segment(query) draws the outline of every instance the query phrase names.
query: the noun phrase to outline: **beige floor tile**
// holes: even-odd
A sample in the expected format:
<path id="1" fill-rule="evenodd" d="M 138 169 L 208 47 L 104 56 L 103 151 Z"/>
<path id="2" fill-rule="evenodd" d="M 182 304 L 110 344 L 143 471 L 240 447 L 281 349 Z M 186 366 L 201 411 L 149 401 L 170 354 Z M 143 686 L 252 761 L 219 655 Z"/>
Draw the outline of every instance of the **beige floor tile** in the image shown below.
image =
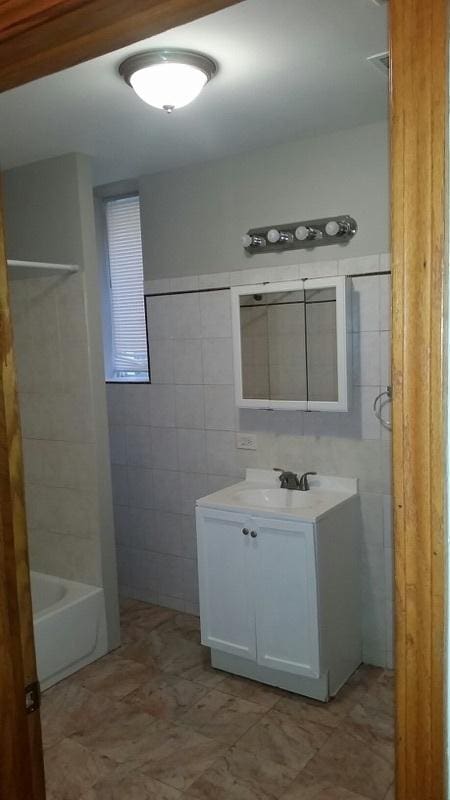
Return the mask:
<path id="1" fill-rule="evenodd" d="M 377 754 L 393 764 L 395 760 L 394 741 L 394 719 L 392 715 L 380 711 L 368 710 L 366 706 L 361 704 L 354 707 L 350 714 L 343 722 L 342 729 L 346 731 L 358 739 L 369 748 L 372 752 Z"/>
<path id="2" fill-rule="evenodd" d="M 115 700 L 119 700 L 134 691 L 139 687 L 146 683 L 148 672 L 144 665 L 123 658 L 112 653 L 97 661 L 80 671 L 74 676 L 73 680 L 84 688 L 95 693 L 101 693 Z"/>
<path id="3" fill-rule="evenodd" d="M 151 778 L 135 772 L 133 772 L 121 778 L 116 777 L 114 774 L 108 779 L 99 782 L 89 791 L 80 798 L 80 800 L 179 800 L 182 796 L 180 792 Z"/>
<path id="4" fill-rule="evenodd" d="M 326 780 L 318 779 L 310 775 L 306 767 L 294 781 L 285 794 L 283 794 L 281 800 L 368 800 L 368 798 L 360 794 L 355 793 Z"/>
<path id="5" fill-rule="evenodd" d="M 121 616 L 121 637 L 123 643 L 138 640 L 147 635 L 164 623 L 167 622 L 175 616 L 176 612 L 171 609 L 153 605 L 140 603 L 137 607 L 134 605 L 124 611 Z"/>
<path id="6" fill-rule="evenodd" d="M 112 772 L 116 764 L 110 760 L 86 749 L 72 739 L 64 739 L 57 744 L 47 750 L 45 754 L 45 765 L 47 792 L 47 800 L 79 800 L 82 794 L 100 780 Z"/>
<path id="7" fill-rule="evenodd" d="M 395 785 L 393 784 L 388 791 L 384 799 L 385 800 L 395 800 Z"/>
<path id="8" fill-rule="evenodd" d="M 111 701 L 104 696 L 94 694 L 73 682 L 65 680 L 43 693 L 41 709 L 41 721 L 44 747 L 50 747 L 62 739 L 70 736 L 75 733 L 91 729 L 99 721 L 112 712 Z"/>
<path id="9" fill-rule="evenodd" d="M 129 704 L 122 703 L 117 705 L 114 711 L 101 722 L 94 726 L 74 735 L 74 739 L 90 751 L 110 758 L 118 763 L 129 763 L 133 765 L 137 765 L 146 758 L 149 750 L 154 745 L 155 739 L 152 730 L 155 720 L 152 716 Z"/>
<path id="10" fill-rule="evenodd" d="M 229 745 L 233 744 L 262 717 L 263 709 L 257 704 L 228 695 L 216 690 L 211 690 L 205 695 L 189 710 L 180 718 L 179 722 L 207 736 Z"/>
<path id="11" fill-rule="evenodd" d="M 214 763 L 191 787 L 189 795 L 204 800 L 277 800 L 286 790 L 297 774 L 296 770 L 277 764 L 266 759 L 261 759 L 252 754 L 233 747 Z"/>
<path id="12" fill-rule="evenodd" d="M 318 780 L 326 781 L 373 800 L 384 800 L 385 795 L 393 780 L 394 772 L 392 763 L 372 752 L 367 743 L 349 734 L 346 730 L 337 729 L 318 753 L 308 764 L 308 772 Z"/>
<path id="13" fill-rule="evenodd" d="M 333 732 L 331 728 L 307 721 L 301 725 L 291 719 L 288 715 L 276 710 L 276 708 L 268 712 L 238 743 L 238 747 L 278 763 L 300 771 L 326 742 Z"/>
<path id="14" fill-rule="evenodd" d="M 193 782 L 221 756 L 225 750 L 224 746 L 217 742 L 180 725 L 170 724 L 156 720 L 153 732 L 154 736 L 147 753 L 147 761 L 139 767 L 141 772 L 181 791 L 187 790 Z"/>
<path id="15" fill-rule="evenodd" d="M 286 696 L 287 693 L 270 686 L 251 680 L 236 676 L 228 676 L 220 683 L 220 691 L 234 696 L 256 703 L 266 710 L 272 708 L 281 698 Z"/>
<path id="16" fill-rule="evenodd" d="M 149 686 L 145 685 L 126 698 L 127 703 L 132 703 L 153 716 L 165 720 L 177 720 L 206 694 L 208 690 L 198 684 L 175 677 L 165 673 L 161 673 L 166 684 L 150 692 Z"/>
<path id="17" fill-rule="evenodd" d="M 159 626 L 158 630 L 162 632 L 171 632 L 198 644 L 200 644 L 200 622 L 199 617 L 187 614 L 176 613 L 173 617 Z"/>
<path id="18" fill-rule="evenodd" d="M 41 713 L 49 788 L 48 800 L 234 800 L 394 800 L 393 779 L 393 674 L 374 668 L 362 666 L 331 703 L 323 704 L 212 669 L 209 651 L 200 645 L 199 618 L 137 601 L 124 602 L 122 613 L 123 644 L 118 650 L 44 693 Z"/>
<path id="19" fill-rule="evenodd" d="M 136 661 L 175 675 L 181 675 L 191 668 L 198 667 L 207 662 L 210 653 L 194 641 L 187 639 L 172 631 L 163 632 L 158 629 L 153 631 L 140 640 L 130 642 L 119 649 L 119 655 L 124 658 Z"/>
<path id="20" fill-rule="evenodd" d="M 203 653 L 203 658 L 201 663 L 188 667 L 180 672 L 180 677 L 187 679 L 200 684 L 210 689 L 219 687 L 223 680 L 228 677 L 228 674 L 215 669 L 211 667 L 209 653 Z"/>

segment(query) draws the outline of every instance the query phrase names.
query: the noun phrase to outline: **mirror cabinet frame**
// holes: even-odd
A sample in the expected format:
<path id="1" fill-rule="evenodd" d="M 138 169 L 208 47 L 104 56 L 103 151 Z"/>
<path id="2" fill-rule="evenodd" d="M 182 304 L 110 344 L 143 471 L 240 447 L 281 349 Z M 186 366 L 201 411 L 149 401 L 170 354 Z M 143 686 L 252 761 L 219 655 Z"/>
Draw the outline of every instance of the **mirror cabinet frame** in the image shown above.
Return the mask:
<path id="1" fill-rule="evenodd" d="M 351 307 L 349 290 L 350 282 L 345 276 L 305 279 L 291 281 L 246 285 L 231 287 L 231 306 L 236 407 L 272 410 L 324 411 L 329 412 L 348 412 L 350 402 L 351 348 L 351 328 L 350 321 Z M 251 294 L 264 294 L 294 291 L 306 291 L 315 289 L 334 289 L 336 294 L 336 338 L 337 360 L 337 380 L 338 396 L 336 401 L 300 400 L 278 400 L 245 398 L 243 390 L 240 297 Z"/>

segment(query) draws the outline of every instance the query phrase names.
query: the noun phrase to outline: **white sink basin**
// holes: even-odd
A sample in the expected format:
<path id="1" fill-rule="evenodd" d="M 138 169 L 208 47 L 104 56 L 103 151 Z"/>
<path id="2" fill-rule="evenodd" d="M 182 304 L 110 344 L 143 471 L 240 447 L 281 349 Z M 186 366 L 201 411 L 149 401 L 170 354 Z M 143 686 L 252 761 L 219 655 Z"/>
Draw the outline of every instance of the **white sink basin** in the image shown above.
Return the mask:
<path id="1" fill-rule="evenodd" d="M 256 488 L 254 489 L 242 489 L 235 492 L 232 496 L 238 505 L 244 505 L 285 509 L 304 508 L 310 508 L 314 503 L 314 499 L 317 505 L 317 498 L 312 497 L 309 491 L 303 492 L 296 490 L 292 490 L 272 488 Z"/>
<path id="2" fill-rule="evenodd" d="M 280 489 L 279 480 L 273 470 L 248 469 L 247 471 L 246 480 L 227 487 L 197 500 L 197 507 L 206 507 L 261 515 L 267 517 L 293 519 L 309 522 L 314 522 L 355 496 L 358 488 L 357 479 L 315 475 L 311 483 L 311 489 L 307 491 Z"/>

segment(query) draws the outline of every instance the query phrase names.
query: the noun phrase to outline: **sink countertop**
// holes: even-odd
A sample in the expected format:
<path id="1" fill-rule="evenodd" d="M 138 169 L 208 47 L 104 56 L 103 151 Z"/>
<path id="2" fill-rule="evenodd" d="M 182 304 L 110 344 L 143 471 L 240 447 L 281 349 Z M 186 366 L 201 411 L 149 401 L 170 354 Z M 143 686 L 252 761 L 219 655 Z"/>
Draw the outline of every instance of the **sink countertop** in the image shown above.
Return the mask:
<path id="1" fill-rule="evenodd" d="M 327 515 L 334 509 L 348 502 L 358 494 L 358 479 L 316 475 L 309 477 L 310 491 L 280 489 L 277 473 L 269 470 L 248 469 L 245 480 L 197 500 L 197 506 L 204 508 L 216 508 L 226 511 L 234 511 L 276 518 L 287 518 L 312 523 Z"/>

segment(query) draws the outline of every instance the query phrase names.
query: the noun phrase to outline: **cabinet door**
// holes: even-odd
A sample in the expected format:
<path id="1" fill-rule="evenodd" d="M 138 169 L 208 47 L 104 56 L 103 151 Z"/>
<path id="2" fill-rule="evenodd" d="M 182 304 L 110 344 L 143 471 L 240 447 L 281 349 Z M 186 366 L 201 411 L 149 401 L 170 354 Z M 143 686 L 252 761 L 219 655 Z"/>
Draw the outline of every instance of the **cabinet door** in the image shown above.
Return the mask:
<path id="1" fill-rule="evenodd" d="M 302 523 L 253 518 L 253 526 L 257 528 L 258 537 L 254 540 L 257 544 L 258 573 L 256 595 L 257 660 L 260 665 L 309 677 L 320 677 L 318 605 L 316 586 L 315 544 L 314 526 Z"/>
<path id="2" fill-rule="evenodd" d="M 252 544 L 256 541 L 250 537 L 250 519 L 237 514 L 215 510 L 197 509 L 197 531 L 200 607 L 202 643 L 212 648 L 254 660 L 256 656 L 255 616 L 253 594 Z"/>

